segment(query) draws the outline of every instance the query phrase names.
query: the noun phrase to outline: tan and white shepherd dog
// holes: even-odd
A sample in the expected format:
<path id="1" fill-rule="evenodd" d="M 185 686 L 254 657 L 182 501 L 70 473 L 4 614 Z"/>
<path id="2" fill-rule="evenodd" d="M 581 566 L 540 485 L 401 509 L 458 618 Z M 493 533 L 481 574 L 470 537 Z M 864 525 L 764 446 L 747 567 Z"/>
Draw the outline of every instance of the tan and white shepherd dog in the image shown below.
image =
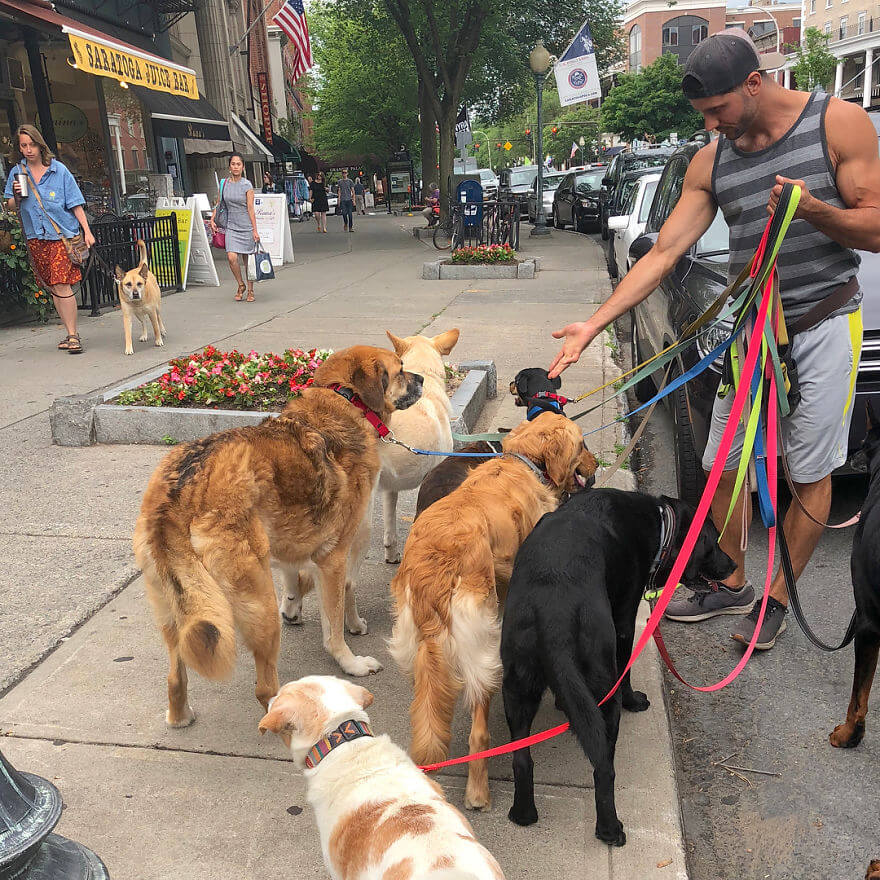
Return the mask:
<path id="1" fill-rule="evenodd" d="M 156 346 L 164 346 L 163 335 L 166 331 L 161 318 L 161 290 L 155 275 L 149 270 L 147 249 L 144 241 L 139 239 L 137 243 L 139 254 L 139 265 L 125 273 L 117 264 L 115 268 L 115 276 L 122 313 L 124 333 L 124 353 L 131 356 L 134 352 L 132 341 L 132 318 L 136 317 L 141 323 L 142 333 L 139 339 L 142 343 L 148 340 L 147 319 L 151 322 Z"/>
<path id="2" fill-rule="evenodd" d="M 450 353 L 459 339 L 459 329 L 452 329 L 431 338 L 419 335 L 400 338 L 386 331 L 396 353 L 401 359 L 405 370 L 422 375 L 424 379 L 422 398 L 407 410 L 393 413 L 388 424 L 395 437 L 416 448 L 438 451 L 451 451 L 453 447 L 450 421 L 453 409 L 446 391 L 445 367 L 442 358 Z M 415 455 L 403 448 L 392 444 L 380 444 L 380 454 L 382 466 L 378 486 L 383 502 L 384 543 L 386 563 L 398 563 L 400 559 L 396 511 L 399 492 L 418 488 L 427 473 L 437 464 L 437 459 L 431 456 Z"/>
<path id="3" fill-rule="evenodd" d="M 348 721 L 370 724 L 365 709 L 373 703 L 373 695 L 364 688 L 332 676 L 308 676 L 282 686 L 258 728 L 278 733 L 291 751 L 294 763 L 304 771 L 308 794 L 319 829 L 324 862 L 333 880 L 505 880 L 495 858 L 477 841 L 468 820 L 445 800 L 442 789 L 417 768 L 411 759 L 386 736 L 360 736 L 331 749 L 310 768 L 305 761 L 312 749 Z"/>

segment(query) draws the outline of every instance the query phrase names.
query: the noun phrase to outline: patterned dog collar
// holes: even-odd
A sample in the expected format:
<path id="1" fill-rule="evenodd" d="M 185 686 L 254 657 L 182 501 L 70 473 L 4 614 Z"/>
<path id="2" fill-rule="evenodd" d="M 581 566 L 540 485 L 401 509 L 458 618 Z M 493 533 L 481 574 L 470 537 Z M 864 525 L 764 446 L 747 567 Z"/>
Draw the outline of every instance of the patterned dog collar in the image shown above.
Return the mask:
<path id="1" fill-rule="evenodd" d="M 345 721 L 314 745 L 308 753 L 305 760 L 305 766 L 310 769 L 314 767 L 335 748 L 342 744 L 365 736 L 372 737 L 373 735 L 368 724 L 354 719 Z"/>

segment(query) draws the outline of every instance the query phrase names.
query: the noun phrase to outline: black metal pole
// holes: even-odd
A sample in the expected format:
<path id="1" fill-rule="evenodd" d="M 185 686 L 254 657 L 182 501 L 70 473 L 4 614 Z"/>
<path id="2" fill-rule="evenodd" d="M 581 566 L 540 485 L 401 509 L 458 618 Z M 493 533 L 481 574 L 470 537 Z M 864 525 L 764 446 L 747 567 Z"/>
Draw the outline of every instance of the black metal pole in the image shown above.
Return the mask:
<path id="1" fill-rule="evenodd" d="M 544 77 L 544 73 L 535 75 L 537 95 L 537 126 L 536 149 L 536 159 L 538 168 L 537 183 L 537 202 L 536 223 L 531 232 L 532 236 L 548 235 L 550 231 L 546 224 L 546 218 L 543 203 L 543 169 L 544 159 L 543 155 L 542 110 L 542 97 Z"/>

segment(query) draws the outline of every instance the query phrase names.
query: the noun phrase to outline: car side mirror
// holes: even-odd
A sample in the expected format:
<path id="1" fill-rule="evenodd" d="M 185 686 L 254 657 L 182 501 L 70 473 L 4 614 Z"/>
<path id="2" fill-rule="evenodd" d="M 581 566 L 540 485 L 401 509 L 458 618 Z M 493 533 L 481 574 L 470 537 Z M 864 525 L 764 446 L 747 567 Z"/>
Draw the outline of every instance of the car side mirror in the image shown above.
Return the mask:
<path id="1" fill-rule="evenodd" d="M 618 231 L 626 229 L 629 224 L 630 215 L 616 215 L 608 218 L 607 225 L 609 229 Z"/>
<path id="2" fill-rule="evenodd" d="M 630 255 L 635 261 L 647 254 L 656 242 L 658 235 L 657 233 L 648 233 L 640 236 L 634 241 L 630 248 Z"/>

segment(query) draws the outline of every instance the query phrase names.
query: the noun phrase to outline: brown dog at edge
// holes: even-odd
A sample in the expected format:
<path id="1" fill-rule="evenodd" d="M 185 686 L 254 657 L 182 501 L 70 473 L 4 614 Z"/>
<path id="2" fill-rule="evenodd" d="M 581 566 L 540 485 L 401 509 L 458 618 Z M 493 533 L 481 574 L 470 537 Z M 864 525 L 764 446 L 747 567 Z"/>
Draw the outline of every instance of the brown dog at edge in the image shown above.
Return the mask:
<path id="1" fill-rule="evenodd" d="M 132 318 L 136 317 L 140 322 L 142 327 L 141 342 L 146 342 L 148 337 L 146 319 L 152 324 L 156 347 L 164 345 L 163 335 L 166 331 L 161 318 L 161 292 L 156 276 L 149 270 L 147 249 L 144 241 L 140 239 L 136 242 L 140 258 L 138 266 L 125 273 L 117 264 L 115 268 L 115 276 L 122 313 L 125 345 L 124 354 L 133 355 L 132 332 Z"/>
<path id="2" fill-rule="evenodd" d="M 388 647 L 399 667 L 414 680 L 414 696 L 410 711 L 412 738 L 410 753 L 418 764 L 438 762 L 448 757 L 454 704 L 461 689 L 472 717 L 469 747 L 471 754 L 489 746 L 488 713 L 491 696 L 501 686 L 500 617 L 516 553 L 538 520 L 557 506 L 563 494 L 583 487 L 596 469 L 595 459 L 584 445 L 579 427 L 563 415 L 550 413 L 516 426 L 502 442 L 505 453 L 517 453 L 532 463 L 534 467 L 512 454 L 480 464 L 454 491 L 430 505 L 416 518 L 405 545 L 402 562 L 391 586 L 395 604 L 393 633 Z M 469 762 L 465 807 L 485 810 L 490 804 L 487 761 Z"/>
<path id="3" fill-rule="evenodd" d="M 229 676 L 236 660 L 235 633 L 237 628 L 256 663 L 256 695 L 265 710 L 278 689 L 277 663 L 280 647 L 280 619 L 269 561 L 278 561 L 288 580 L 297 580 L 300 567 L 313 567 L 321 581 L 321 616 L 324 646 L 347 674 L 363 676 L 382 668 L 375 658 L 355 656 L 344 640 L 343 621 L 353 633 L 366 633 L 366 624 L 358 614 L 350 573 L 357 571 L 369 541 L 369 520 L 364 517 L 379 474 L 378 434 L 355 405 L 327 386 L 338 384 L 351 391 L 382 419 L 413 404 L 421 395 L 422 377 L 403 371 L 400 358 L 391 351 L 359 345 L 332 354 L 315 372 L 314 385 L 289 402 L 280 416 L 256 426 L 223 431 L 173 449 L 154 472 L 144 496 L 133 539 L 136 560 L 144 574 L 148 597 L 170 655 L 168 725 L 185 727 L 195 719 L 187 699 L 187 666 L 212 680 Z"/>

